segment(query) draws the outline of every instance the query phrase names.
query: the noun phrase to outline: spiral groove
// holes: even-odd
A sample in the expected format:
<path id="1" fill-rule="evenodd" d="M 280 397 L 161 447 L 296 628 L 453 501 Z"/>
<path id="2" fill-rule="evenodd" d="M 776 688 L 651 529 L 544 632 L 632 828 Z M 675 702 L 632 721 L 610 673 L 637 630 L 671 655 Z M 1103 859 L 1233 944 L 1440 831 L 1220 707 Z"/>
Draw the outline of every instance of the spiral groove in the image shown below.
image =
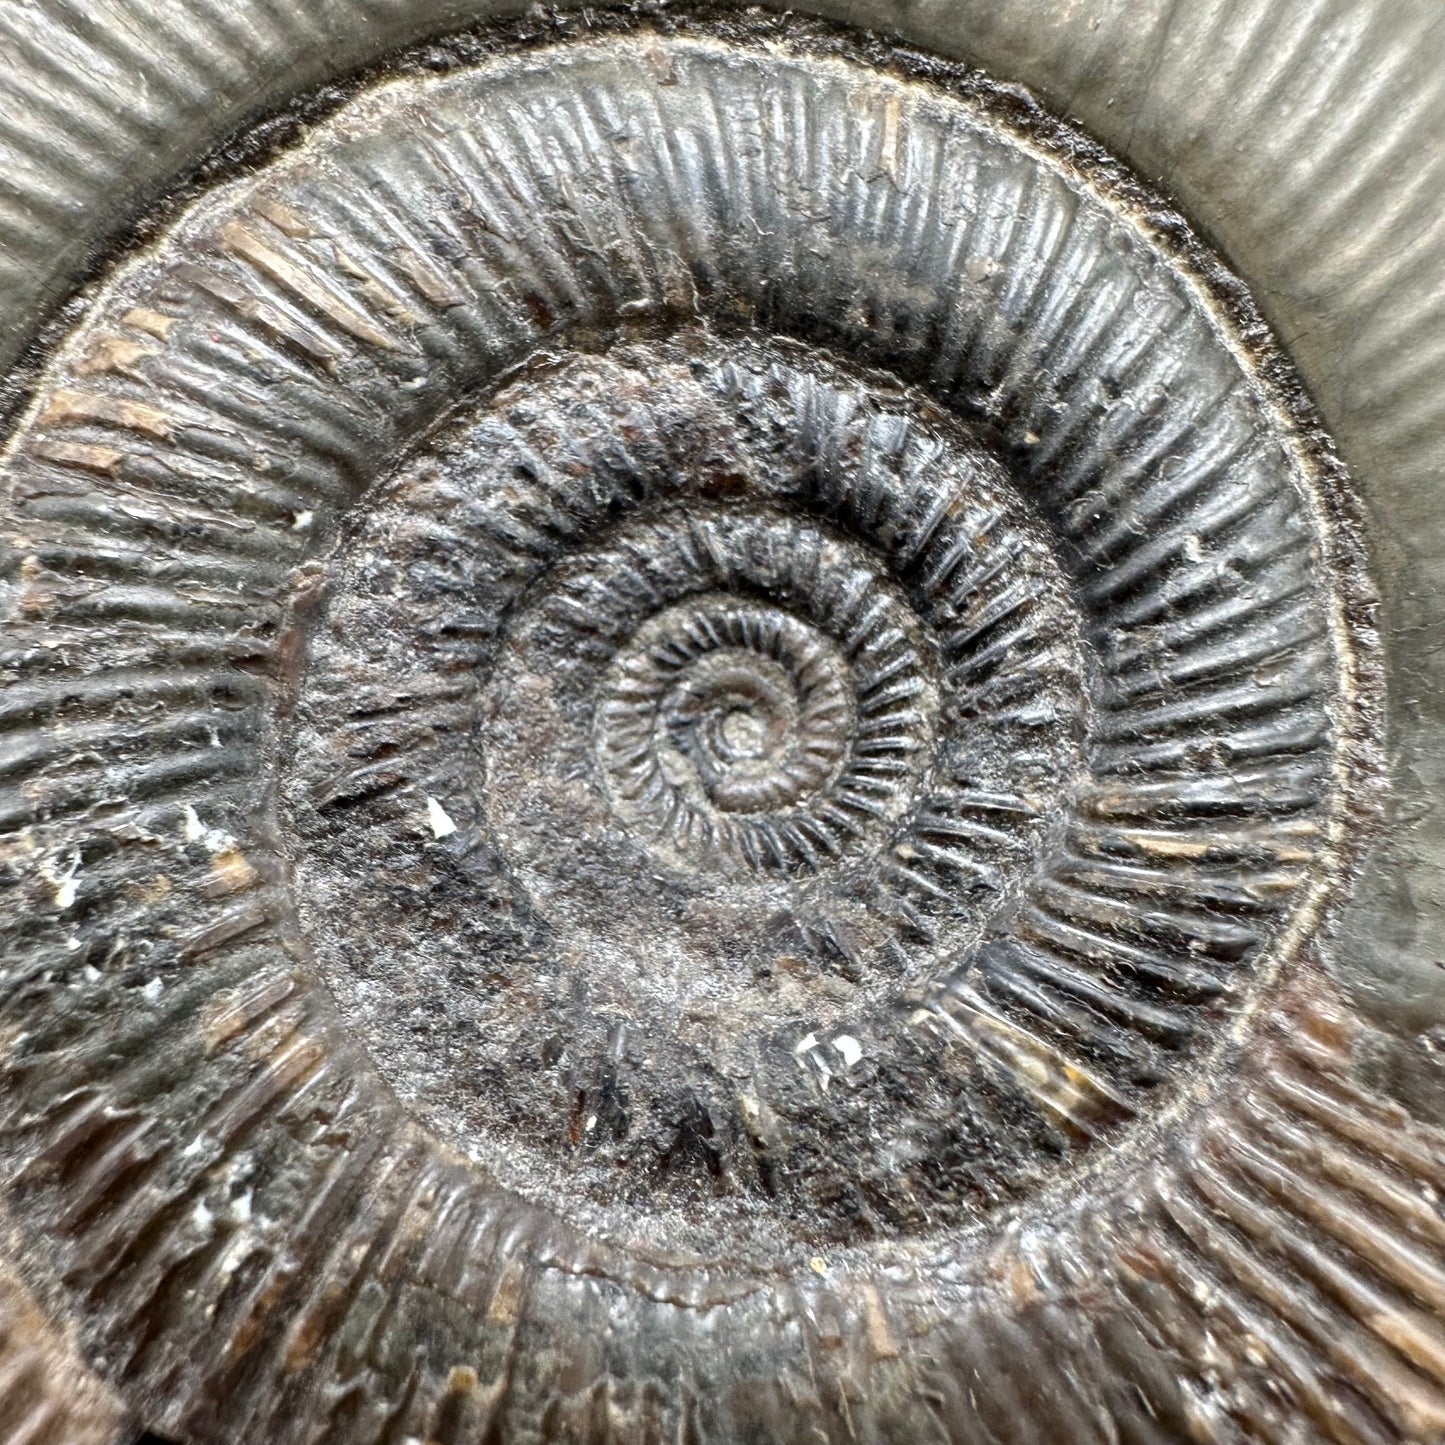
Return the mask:
<path id="1" fill-rule="evenodd" d="M 1297 955 L 1334 883 L 1360 706 L 1346 567 L 1320 471 L 1196 253 L 1148 220 L 1112 171 L 1081 168 L 985 91 L 949 90 L 826 54 L 639 33 L 518 53 L 365 91 L 291 153 L 206 196 L 103 288 L 5 457 L 24 636 L 6 717 L 20 739 L 0 804 L 34 859 L 33 973 L 11 1071 L 30 1070 L 19 1131 L 47 1160 L 21 1206 L 53 1231 L 64 1277 L 85 1282 L 139 1379 L 177 1369 L 172 1331 L 126 1334 L 126 1320 L 182 1294 L 216 1323 L 212 1374 L 238 1371 L 277 1296 L 338 1324 L 267 1344 L 287 1370 L 345 1373 L 367 1309 L 415 1321 L 429 1396 L 380 1367 L 407 1430 L 459 1431 L 436 1361 L 507 1349 L 519 1319 L 600 1319 L 630 1348 L 665 1310 L 719 1312 L 717 1350 L 753 1351 L 776 1275 L 800 1296 L 839 1259 L 922 1282 L 898 1310 L 967 1322 L 987 1240 L 1063 1206 L 1080 1241 L 1093 1227 L 1080 1182 L 1131 1169 L 1148 1127 L 1177 1121 Z M 103 1243 L 65 1228 L 113 1186 L 138 1245 L 107 1273 Z M 860 1285 L 869 1358 L 903 1355 L 886 1310 Z M 1216 1248 L 1211 1224 L 1181 1210 L 1168 1227 Z M 69 673 L 57 636 L 85 649 L 85 678 Z M 230 1243 L 191 1235 L 239 1218 Z"/>
<path id="2" fill-rule="evenodd" d="M 922 399 L 854 380 L 826 358 L 688 334 L 575 361 L 513 385 L 404 470 L 349 543 L 310 642 L 287 793 L 299 839 L 302 919 L 338 996 L 350 1003 L 401 1092 L 430 1066 L 392 1024 L 399 993 L 487 1038 L 510 1075 L 528 1053 L 564 1048 L 582 1093 L 611 1101 L 608 1140 L 587 1105 L 580 1142 L 597 1163 L 556 1186 L 673 1192 L 682 1206 L 716 1172 L 767 1196 L 824 1189 L 825 1146 L 812 1114 L 808 1037 L 845 1039 L 833 1065 L 867 1047 L 871 1112 L 927 1068 L 926 1054 L 889 1038 L 888 1015 L 958 962 L 1036 858 L 1043 825 L 1078 779 L 1084 708 L 1079 629 L 1063 575 L 996 462 Z M 438 965 L 411 940 L 370 950 L 377 1013 L 366 1007 L 344 917 L 371 914 L 354 883 L 393 872 L 398 820 L 392 799 L 337 785 L 334 760 L 375 751 L 376 698 L 395 691 L 401 665 L 414 722 L 441 696 L 470 715 L 405 746 L 407 776 L 457 813 L 446 846 L 507 899 L 505 922 L 470 912 L 437 923 Z M 535 1137 L 552 1103 L 518 1087 L 463 1091 L 460 1078 L 435 1094 L 466 1103 L 443 1125 L 459 1139 Z M 524 947 L 549 965 L 457 997 L 439 960 L 477 948 L 490 957 Z M 888 1167 L 861 1112 L 848 1127 L 868 1163 L 864 1183 L 896 1227 L 904 1218 L 882 1193 Z M 785 1154 L 761 1136 L 758 1119 L 790 1120 Z"/>
<path id="3" fill-rule="evenodd" d="M 866 795 L 880 787 L 866 776 L 879 766 L 864 764 L 864 776 L 852 784 L 860 796 L 833 806 L 827 819 L 787 825 L 787 834 L 737 837 L 726 815 L 778 812 L 811 797 L 834 778 L 844 755 L 851 716 L 847 690 L 826 642 L 788 616 L 718 598 L 656 618 L 631 655 L 620 660 L 601 712 L 602 748 L 619 805 L 651 817 L 654 827 L 685 842 L 700 832 L 704 846 L 742 853 L 754 867 L 782 866 L 815 858 L 805 835 L 810 832 L 824 855 L 834 857 L 857 826 L 844 815 L 867 816 Z"/>
<path id="4" fill-rule="evenodd" d="M 568 589 L 564 605 L 585 622 L 586 634 L 557 617 L 543 658 L 529 664 L 535 673 L 554 676 L 585 647 L 600 616 L 616 631 L 639 619 L 602 680 L 596 681 L 598 745 L 617 808 L 687 850 L 690 844 L 721 865 L 733 858 L 756 870 L 820 869 L 907 805 L 928 742 L 927 684 L 895 601 L 883 595 L 871 568 L 817 531 L 769 515 L 740 517 L 732 510 L 657 522 L 621 538 Z M 650 596 L 626 598 L 622 578 L 637 578 Z M 790 599 L 801 614 L 749 600 L 759 597 Z"/>

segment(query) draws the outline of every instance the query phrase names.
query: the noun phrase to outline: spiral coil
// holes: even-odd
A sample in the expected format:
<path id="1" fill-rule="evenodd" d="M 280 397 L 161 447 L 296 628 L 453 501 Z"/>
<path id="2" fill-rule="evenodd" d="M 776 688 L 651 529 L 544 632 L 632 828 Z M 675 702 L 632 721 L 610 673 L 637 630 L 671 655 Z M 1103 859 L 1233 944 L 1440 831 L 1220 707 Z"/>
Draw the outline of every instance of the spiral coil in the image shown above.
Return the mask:
<path id="1" fill-rule="evenodd" d="M 1146 1361 L 1193 1338 L 1175 1302 L 1219 1288 L 1243 1321 L 1263 1298 L 1304 1328 L 1249 1250 L 1326 1203 L 1271 1170 L 1320 1110 L 1300 1070 L 1328 1075 L 1345 1029 L 1316 994 L 1306 944 L 1339 886 L 1368 751 L 1370 639 L 1357 622 L 1364 589 L 1333 466 L 1303 425 L 1241 295 L 1175 221 L 1085 143 L 973 79 L 937 85 L 819 47 L 631 30 L 360 92 L 294 150 L 205 195 L 102 287 L 4 456 L 18 566 L 16 752 L 3 807 L 34 867 L 4 1124 L 23 1184 L 14 1199 L 125 1376 L 251 1437 L 365 1439 L 377 1420 L 455 1440 L 509 1424 L 519 1438 L 568 1438 L 521 1369 L 568 1341 L 577 1372 L 622 1382 L 614 1414 L 687 1437 L 688 1399 L 706 1397 L 728 1439 L 788 1430 L 799 1409 L 771 1392 L 725 1399 L 695 1373 L 700 1350 L 752 1379 L 762 1343 L 798 1378 L 826 1338 L 874 1380 L 938 1369 L 951 1416 L 1010 1439 L 1000 1396 L 961 1393 L 949 1351 L 1020 1349 L 1074 1381 L 1134 1382 L 1088 1418 L 1187 1419 L 1191 1407 Z M 1094 1270 L 1118 1288 L 1065 1342 L 1030 1292 L 1077 1300 Z M 1329 1125 L 1339 1157 L 1384 1127 L 1372 1102 L 1340 1096 Z M 918 1438 L 927 1390 L 871 1396 L 892 1438 Z M 1268 1091 L 1225 1098 L 1243 1040 L 1280 1068 Z M 173 1322 L 214 1323 L 194 1359 Z M 1382 1270 L 1359 1229 L 1336 1237 Z"/>

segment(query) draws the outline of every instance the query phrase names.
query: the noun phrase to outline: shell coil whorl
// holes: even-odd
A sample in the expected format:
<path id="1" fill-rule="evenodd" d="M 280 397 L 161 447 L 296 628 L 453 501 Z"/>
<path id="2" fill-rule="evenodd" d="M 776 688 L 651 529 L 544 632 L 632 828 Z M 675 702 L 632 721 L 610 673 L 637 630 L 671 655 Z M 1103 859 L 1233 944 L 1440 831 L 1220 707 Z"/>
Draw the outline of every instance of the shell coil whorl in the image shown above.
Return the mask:
<path id="1" fill-rule="evenodd" d="M 1195 250 L 1150 225 L 1119 178 L 1074 163 L 984 86 L 950 90 L 813 49 L 626 32 L 402 79 L 357 95 L 293 151 L 206 195 L 102 288 L 4 459 L 30 639 L 13 704 L 28 731 L 5 798 L 50 898 L 32 926 L 3 1136 L 22 1161 L 17 1204 L 125 1376 L 248 1439 L 396 1438 L 606 1438 L 548 1363 L 562 1340 L 603 1416 L 684 1440 L 704 1401 L 721 1439 L 796 1438 L 815 1397 L 721 1380 L 861 1378 L 875 1438 L 921 1438 L 935 1408 L 958 1439 L 1011 1439 L 1008 1373 L 967 1363 L 1012 1352 L 1096 1400 L 1029 1406 L 1161 1440 L 1248 1414 L 1158 1367 L 1208 1331 L 1211 1290 L 1246 1328 L 1266 1300 L 1294 1334 L 1267 1347 L 1286 1361 L 1316 1320 L 1288 1289 L 1326 1294 L 1356 1334 L 1371 1327 L 1360 1273 L 1400 1267 L 1339 1225 L 1340 1275 L 1301 1249 L 1283 1296 L 1271 1261 L 1298 1218 L 1352 1218 L 1345 1190 L 1385 1199 L 1417 1162 L 1360 1163 L 1352 1152 L 1387 1126 L 1330 1072 L 1347 1044 L 1301 948 L 1337 884 L 1363 714 L 1353 572 L 1318 464 Z M 1232 1099 L 1212 1073 L 1244 1070 L 1241 1036 L 1279 1072 Z M 1278 1173 L 1318 1124 L 1330 1182 Z M 86 654 L 79 676 L 45 639 L 61 632 Z M 183 1349 L 170 1309 L 212 1328 Z M 1407 1411 L 1434 1420 L 1438 1372 Z"/>

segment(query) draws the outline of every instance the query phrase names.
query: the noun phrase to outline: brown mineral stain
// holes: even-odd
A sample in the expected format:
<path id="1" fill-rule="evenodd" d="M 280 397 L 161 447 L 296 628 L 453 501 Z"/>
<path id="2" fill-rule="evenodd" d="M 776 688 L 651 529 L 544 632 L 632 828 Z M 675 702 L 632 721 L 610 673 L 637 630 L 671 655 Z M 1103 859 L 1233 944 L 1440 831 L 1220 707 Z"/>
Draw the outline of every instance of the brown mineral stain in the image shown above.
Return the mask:
<path id="1" fill-rule="evenodd" d="M 46 585 L 47 572 L 41 560 L 33 555 L 27 555 L 22 559 L 19 570 L 20 587 L 18 591 L 19 606 L 23 613 L 32 617 L 42 615 L 55 602 L 56 594 L 54 587 Z"/>
<path id="2" fill-rule="evenodd" d="M 1142 1278 L 1151 1279 L 1161 1278 L 1160 1260 L 1157 1254 L 1140 1242 L 1121 1246 L 1118 1256 L 1120 1263 L 1132 1273 Z"/>
<path id="3" fill-rule="evenodd" d="M 440 309 L 461 305 L 463 298 L 441 273 L 422 256 L 412 250 L 400 249 L 392 255 L 396 265 L 413 283 L 429 303 Z"/>
<path id="4" fill-rule="evenodd" d="M 228 1345 L 228 1354 L 234 1360 L 247 1354 L 261 1336 L 265 1323 L 274 1307 L 284 1295 L 293 1281 L 289 1272 L 278 1272 L 273 1275 L 255 1301 L 250 1312 L 234 1332 Z"/>
<path id="5" fill-rule="evenodd" d="M 234 991 L 222 994 L 208 1007 L 202 1019 L 202 1033 L 208 1049 L 213 1050 L 235 1037 L 262 1015 L 286 998 L 294 990 L 294 980 L 287 975 L 272 980 L 259 990 L 239 997 Z"/>
<path id="6" fill-rule="evenodd" d="M 232 1360 L 241 1358 L 252 1348 L 260 1334 L 260 1322 L 254 1315 L 245 1321 L 235 1330 L 228 1345 L 227 1354 Z"/>
<path id="7" fill-rule="evenodd" d="M 221 1006 L 212 1005 L 202 1017 L 201 1031 L 207 1050 L 212 1052 L 236 1036 L 247 1025 L 246 1011 L 228 1001 Z"/>
<path id="8" fill-rule="evenodd" d="M 126 890 L 129 895 L 146 904 L 155 904 L 167 896 L 172 888 L 172 880 L 166 874 L 158 874 L 146 882 L 134 881 L 127 884 Z"/>
<path id="9" fill-rule="evenodd" d="M 895 1359 L 901 1355 L 901 1349 L 890 1327 L 877 1290 L 873 1285 L 866 1285 L 863 1291 L 867 1342 L 874 1359 Z"/>
<path id="10" fill-rule="evenodd" d="M 208 879 L 203 889 L 208 897 L 224 896 L 255 887 L 260 876 L 237 847 L 229 846 L 216 853 L 211 860 Z"/>
<path id="11" fill-rule="evenodd" d="M 453 1366 L 447 1378 L 446 1388 L 449 1393 L 457 1394 L 472 1393 L 478 1388 L 479 1380 L 474 1368 L 464 1365 Z"/>
<path id="12" fill-rule="evenodd" d="M 248 263 L 258 271 L 289 291 L 357 339 L 377 347 L 390 349 L 393 345 L 391 338 L 377 328 L 366 315 L 340 298 L 310 263 L 284 254 L 269 245 L 255 232 L 239 221 L 231 221 L 221 227 L 219 237 L 225 249 Z"/>
<path id="13" fill-rule="evenodd" d="M 340 1286 L 335 1285 L 324 1292 L 320 1300 L 293 1325 L 288 1338 L 284 1356 L 284 1370 L 293 1374 L 305 1369 L 314 1359 L 318 1348 L 325 1338 L 337 1306 L 345 1300 L 345 1290 Z"/>
<path id="14" fill-rule="evenodd" d="M 1021 1304 L 1037 1299 L 1040 1293 L 1034 1273 L 1023 1259 L 1013 1255 L 1005 1272 L 1006 1287 L 1013 1298 Z"/>
<path id="15" fill-rule="evenodd" d="M 115 448 L 89 444 L 41 440 L 33 444 L 33 454 L 42 459 L 64 466 L 112 477 L 127 454 Z"/>
<path id="16" fill-rule="evenodd" d="M 1445 1378 L 1445 1346 L 1417 1321 L 1402 1312 L 1390 1311 L 1377 1313 L 1370 1321 L 1371 1327 L 1376 1334 L 1394 1347 L 1409 1360 L 1436 1378 Z"/>
<path id="17" fill-rule="evenodd" d="M 121 319 L 124 324 L 152 335 L 161 340 L 168 340 L 177 319 L 158 311 L 145 307 L 134 307 L 125 312 Z M 148 348 L 146 354 L 153 354 L 153 349 Z"/>
<path id="18" fill-rule="evenodd" d="M 1125 840 L 1142 850 L 1163 856 L 1200 857 L 1208 853 L 1212 847 L 1217 846 L 1217 840 L 1211 838 L 1179 837 L 1168 835 L 1125 831 L 1120 834 Z"/>
<path id="19" fill-rule="evenodd" d="M 412 327 L 420 324 L 420 318 L 380 278 L 333 243 L 331 249 L 337 268 L 358 282 L 367 302 L 378 312 L 387 316 L 405 326 Z"/>
<path id="20" fill-rule="evenodd" d="M 140 362 L 149 357 L 161 354 L 163 348 L 152 343 L 112 334 L 101 334 L 94 339 L 76 365 L 75 370 L 81 375 L 110 373 L 135 377 L 139 375 L 137 368 Z M 160 313 L 146 313 L 153 316 Z"/>
<path id="21" fill-rule="evenodd" d="M 297 238 L 313 236 L 317 234 L 311 223 L 283 203 L 273 198 L 261 198 L 255 204 L 256 211 L 263 216 L 286 235 Z"/>
<path id="22" fill-rule="evenodd" d="M 1348 1048 L 1356 1033 L 1341 1010 L 1323 1002 L 1299 1010 L 1297 1025 L 1301 1031 L 1317 1042 L 1333 1049 L 1342 1051 Z"/>
<path id="23" fill-rule="evenodd" d="M 181 955 L 185 961 L 192 962 L 212 951 L 269 925 L 273 918 L 271 900 L 264 895 L 245 900 L 219 915 L 215 922 L 185 937 L 180 944 Z"/>
<path id="24" fill-rule="evenodd" d="M 304 1006 L 298 1001 L 287 1005 L 261 1023 L 245 1042 L 245 1050 L 253 1059 L 269 1061 L 272 1074 L 288 1085 L 307 1075 L 324 1055 L 324 1049 L 316 1040 L 295 1037 L 304 1019 Z"/>
<path id="25" fill-rule="evenodd" d="M 523 1267 L 519 1261 L 514 1261 L 504 1271 L 493 1293 L 486 1312 L 486 1318 L 492 1322 L 510 1324 L 517 1322 L 523 1289 Z"/>

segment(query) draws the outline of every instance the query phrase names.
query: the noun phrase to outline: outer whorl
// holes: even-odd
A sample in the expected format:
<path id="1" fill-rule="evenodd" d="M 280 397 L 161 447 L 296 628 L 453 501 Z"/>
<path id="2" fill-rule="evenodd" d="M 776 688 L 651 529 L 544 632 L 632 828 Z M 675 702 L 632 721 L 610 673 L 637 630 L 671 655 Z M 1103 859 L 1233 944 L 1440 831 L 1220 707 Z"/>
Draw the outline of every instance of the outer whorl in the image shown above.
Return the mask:
<path id="1" fill-rule="evenodd" d="M 1375 673 L 1347 487 L 1242 292 L 1167 210 L 1080 137 L 975 78 L 876 67 L 830 39 L 627 28 L 364 87 L 288 151 L 202 194 L 94 292 L 5 450 L 4 860 L 18 905 L 5 923 L 0 1106 L 6 1209 L 34 1290 L 137 1417 L 190 1442 L 544 1441 L 1391 1441 L 1445 1436 L 1445 1138 L 1363 1083 L 1351 1059 L 1370 1046 L 1312 949 L 1347 875 L 1372 786 Z"/>

